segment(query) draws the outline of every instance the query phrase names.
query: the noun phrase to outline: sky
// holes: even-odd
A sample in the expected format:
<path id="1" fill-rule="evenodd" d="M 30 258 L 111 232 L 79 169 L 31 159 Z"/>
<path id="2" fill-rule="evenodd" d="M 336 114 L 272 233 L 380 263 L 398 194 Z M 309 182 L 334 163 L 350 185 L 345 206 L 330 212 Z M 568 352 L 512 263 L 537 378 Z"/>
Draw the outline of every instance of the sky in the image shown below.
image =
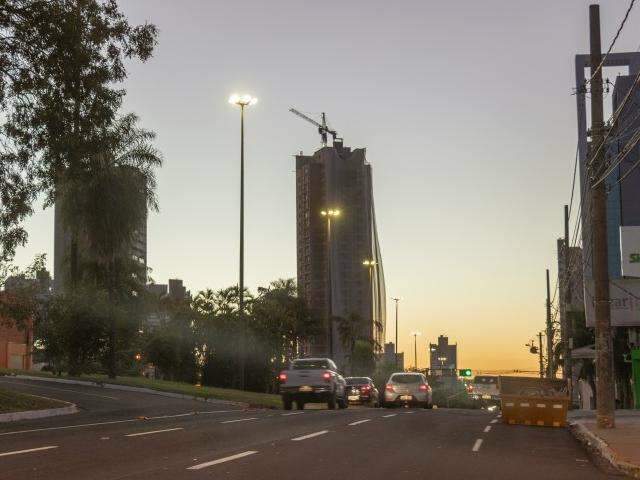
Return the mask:
<path id="1" fill-rule="evenodd" d="M 423 0 L 327 0 L 322 2 L 303 0 L 128 0 L 119 2 L 132 23 L 153 22 L 160 28 L 159 45 L 148 63 L 130 63 L 124 112 L 137 112 L 144 127 L 155 131 L 165 164 L 158 174 L 159 211 L 148 220 L 148 262 L 157 283 L 180 277 L 194 294 L 204 288 L 222 288 L 237 283 L 239 184 L 239 112 L 226 102 L 231 92 L 251 93 L 260 99 L 246 114 L 246 282 L 252 290 L 275 279 L 296 276 L 295 197 L 295 153 L 312 153 L 320 144 L 315 128 L 288 112 L 292 106 L 314 117 L 325 111 L 331 124 L 351 147 L 365 147 L 373 169 L 375 202 L 388 296 L 400 297 L 399 345 L 413 364 L 413 332 L 419 330 L 418 365 L 427 366 L 427 343 L 443 333 L 459 346 L 459 367 L 477 370 L 537 370 L 537 359 L 524 345 L 545 327 L 545 268 L 550 268 L 555 279 L 556 239 L 563 235 L 563 205 L 568 203 L 577 137 L 573 63 L 575 53 L 588 53 L 588 0 L 461 0 L 454 2 Z M 25 266 L 37 253 L 47 253 L 50 266 L 53 261 L 53 210 L 39 210 L 26 222 L 30 242 L 18 251 L 15 263 Z M 605 50 L 626 10 L 627 0 L 601 1 L 602 43 Z M 633 11 L 614 51 L 636 51 L 639 47 L 640 7 Z M 393 302 L 389 301 L 387 340 L 393 339 Z"/>

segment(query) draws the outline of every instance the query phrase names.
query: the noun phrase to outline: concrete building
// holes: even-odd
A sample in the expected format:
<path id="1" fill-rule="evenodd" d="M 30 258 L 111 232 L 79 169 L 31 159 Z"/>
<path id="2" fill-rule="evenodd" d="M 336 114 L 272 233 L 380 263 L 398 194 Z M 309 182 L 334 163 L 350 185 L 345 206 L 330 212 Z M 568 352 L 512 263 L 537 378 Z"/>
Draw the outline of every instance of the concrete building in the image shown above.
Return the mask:
<path id="1" fill-rule="evenodd" d="M 64 224 L 60 203 L 56 202 L 54 208 L 54 274 L 53 285 L 54 291 L 59 291 L 64 288 L 68 274 L 68 260 L 71 243 L 71 234 Z M 146 273 L 147 261 L 147 216 L 139 226 L 136 232 L 130 250 L 130 255 L 142 265 L 143 265 Z M 79 242 L 81 254 L 83 249 L 86 251 L 85 243 L 81 238 Z"/>
<path id="2" fill-rule="evenodd" d="M 186 288 L 181 279 L 169 279 L 167 284 L 147 284 L 147 290 L 159 299 L 184 300 L 191 300 L 191 293 Z M 145 326 L 152 329 L 159 326 L 168 320 L 169 318 L 166 312 L 159 311 L 148 313 Z"/>
<path id="3" fill-rule="evenodd" d="M 440 334 L 436 344 L 429 344 L 430 371 L 430 375 L 437 376 L 457 376 L 457 344 L 449 344 L 449 338 Z"/>
<path id="4" fill-rule="evenodd" d="M 384 344 L 384 353 L 382 359 L 385 364 L 389 364 L 393 365 L 396 361 L 396 352 L 395 345 L 392 341 Z M 404 371 L 404 352 L 398 352 L 397 359 L 397 371 Z"/>
<path id="5" fill-rule="evenodd" d="M 330 330 L 328 317 L 330 310 L 335 317 L 360 319 L 359 336 L 372 342 L 376 353 L 382 354 L 385 335 L 386 314 L 384 273 L 377 232 L 373 197 L 371 165 L 366 161 L 366 150 L 346 148 L 341 141 L 335 141 L 332 147 L 322 147 L 310 156 L 296 155 L 297 266 L 298 283 L 302 294 L 315 314 L 323 320 L 323 332 L 312 341 L 309 353 L 313 355 L 329 355 L 329 338 L 333 339 L 334 358 L 340 366 L 345 358 L 343 343 L 339 336 L 338 322 L 334 320 Z M 338 217 L 322 216 L 321 212 L 336 209 L 341 212 Z M 365 260 L 374 261 L 372 266 L 362 265 Z"/>

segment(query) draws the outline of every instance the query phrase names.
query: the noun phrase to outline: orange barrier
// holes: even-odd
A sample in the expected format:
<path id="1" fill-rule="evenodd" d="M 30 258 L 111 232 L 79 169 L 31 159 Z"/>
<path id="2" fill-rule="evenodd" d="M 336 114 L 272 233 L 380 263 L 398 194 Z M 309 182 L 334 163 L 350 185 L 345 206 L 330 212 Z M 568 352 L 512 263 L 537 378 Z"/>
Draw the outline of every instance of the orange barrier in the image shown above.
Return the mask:
<path id="1" fill-rule="evenodd" d="M 569 402 L 567 383 L 559 379 L 545 379 L 529 377 L 516 377 L 500 376 L 498 381 L 501 397 L 502 419 L 504 423 L 511 424 L 542 426 L 562 427 L 566 425 L 567 413 Z"/>

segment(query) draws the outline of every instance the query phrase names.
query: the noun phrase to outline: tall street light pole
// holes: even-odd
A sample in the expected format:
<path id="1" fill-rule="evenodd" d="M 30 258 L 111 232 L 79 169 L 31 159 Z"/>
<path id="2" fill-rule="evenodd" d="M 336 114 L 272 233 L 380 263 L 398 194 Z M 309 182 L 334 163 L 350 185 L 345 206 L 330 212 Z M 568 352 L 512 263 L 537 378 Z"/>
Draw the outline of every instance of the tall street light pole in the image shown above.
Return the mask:
<path id="1" fill-rule="evenodd" d="M 332 247 L 331 249 L 332 239 L 331 220 L 340 216 L 341 212 L 339 209 L 326 209 L 328 210 L 323 210 L 319 213 L 327 220 L 327 263 L 326 267 L 327 275 L 327 319 L 328 337 L 329 357 L 333 359 L 334 354 L 333 343 L 333 321 L 332 288 L 332 272 L 331 265 Z"/>
<path id="2" fill-rule="evenodd" d="M 240 164 L 240 208 L 239 259 L 239 320 L 242 332 L 240 339 L 240 370 L 239 374 L 240 378 L 240 389 L 245 389 L 245 358 L 246 354 L 244 329 L 245 331 L 244 312 L 244 113 L 245 107 L 257 103 L 257 98 L 247 95 L 241 95 L 233 94 L 229 99 L 229 103 L 239 106 L 241 113 Z"/>
<path id="3" fill-rule="evenodd" d="M 414 360 L 415 370 L 418 371 L 417 356 L 417 336 L 422 335 L 422 333 L 420 332 L 413 332 L 412 334 L 414 337 Z"/>
<path id="4" fill-rule="evenodd" d="M 398 367 L 398 360 L 399 356 L 398 351 L 398 305 L 400 300 L 401 299 L 396 297 L 392 297 L 392 299 L 395 303 L 395 362 L 396 370 Z"/>

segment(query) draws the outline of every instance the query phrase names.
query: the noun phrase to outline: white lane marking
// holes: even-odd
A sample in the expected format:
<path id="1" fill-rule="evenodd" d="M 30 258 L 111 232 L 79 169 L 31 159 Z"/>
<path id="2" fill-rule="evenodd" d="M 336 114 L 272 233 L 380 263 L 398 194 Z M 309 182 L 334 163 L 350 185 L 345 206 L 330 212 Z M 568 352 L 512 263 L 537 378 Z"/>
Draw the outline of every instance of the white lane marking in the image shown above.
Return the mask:
<path id="1" fill-rule="evenodd" d="M 58 446 L 44 446 L 46 447 L 42 447 L 24 450 L 15 451 L 0 453 L 0 457 L 14 455 L 33 452 L 41 451 L 58 448 Z"/>
<path id="2" fill-rule="evenodd" d="M 290 439 L 293 441 L 300 441 L 319 436 L 328 433 L 328 430 L 325 430 L 321 431 L 306 435 Z"/>
<path id="3" fill-rule="evenodd" d="M 35 385 L 26 383 L 18 382 L 6 381 L 2 380 L 0 383 L 12 384 L 24 386 L 31 388 L 39 389 L 39 388 L 59 391 L 73 393 L 83 395 L 109 399 L 114 400 L 119 400 L 119 398 L 110 396 L 89 393 L 71 389 L 58 388 L 54 387 L 39 385 Z"/>
<path id="4" fill-rule="evenodd" d="M 357 425 L 371 421 L 371 419 L 363 419 L 365 420 L 356 421 L 348 424 L 349 426 L 353 426 Z"/>
<path id="5" fill-rule="evenodd" d="M 184 429 L 181 426 L 176 428 L 165 429 L 159 430 L 142 432 L 129 434 L 126 434 L 125 437 L 133 437 L 149 435 L 160 433 L 175 431 Z"/>
<path id="6" fill-rule="evenodd" d="M 396 416 L 398 414 L 390 414 L 386 415 L 383 415 L 382 418 L 388 418 Z"/>
<path id="7" fill-rule="evenodd" d="M 498 422 L 498 420 L 496 419 L 494 419 L 489 423 L 494 424 Z"/>
<path id="8" fill-rule="evenodd" d="M 182 414 L 158 416 L 157 417 L 139 418 L 119 420 L 112 421 L 81 424 L 33 429 L 15 431 L 0 433 L 0 436 L 46 431 L 60 430 L 98 426 L 143 421 L 172 418 L 218 413 L 237 413 L 239 410 L 221 410 L 217 411 L 211 411 L 193 412 Z"/>
<path id="9" fill-rule="evenodd" d="M 299 412 L 293 412 L 281 414 L 281 416 L 288 416 L 304 414 L 306 412 L 301 411 Z"/>
<path id="10" fill-rule="evenodd" d="M 483 440 L 481 439 L 477 439 L 474 444 L 473 448 L 472 449 L 473 452 L 478 452 L 483 442 Z"/>
<path id="11" fill-rule="evenodd" d="M 498 414 L 497 417 L 497 418 L 501 418 L 502 416 L 502 414 Z"/>
<path id="12" fill-rule="evenodd" d="M 490 426 L 486 426 L 484 430 L 484 434 L 485 433 L 491 432 L 490 431 L 492 427 Z"/>
<path id="13" fill-rule="evenodd" d="M 222 424 L 234 423 L 248 421 L 254 420 L 258 420 L 258 418 L 256 417 L 249 417 L 251 418 L 246 418 L 230 420 L 219 422 Z"/>
<path id="14" fill-rule="evenodd" d="M 412 414 L 416 412 L 413 411 L 407 411 L 403 413 L 407 414 Z"/>
<path id="15" fill-rule="evenodd" d="M 249 456 L 258 453 L 257 451 L 247 451 L 241 453 L 200 464 L 195 465 L 186 469 L 191 470 L 198 470 L 215 465 L 231 461 Z"/>

